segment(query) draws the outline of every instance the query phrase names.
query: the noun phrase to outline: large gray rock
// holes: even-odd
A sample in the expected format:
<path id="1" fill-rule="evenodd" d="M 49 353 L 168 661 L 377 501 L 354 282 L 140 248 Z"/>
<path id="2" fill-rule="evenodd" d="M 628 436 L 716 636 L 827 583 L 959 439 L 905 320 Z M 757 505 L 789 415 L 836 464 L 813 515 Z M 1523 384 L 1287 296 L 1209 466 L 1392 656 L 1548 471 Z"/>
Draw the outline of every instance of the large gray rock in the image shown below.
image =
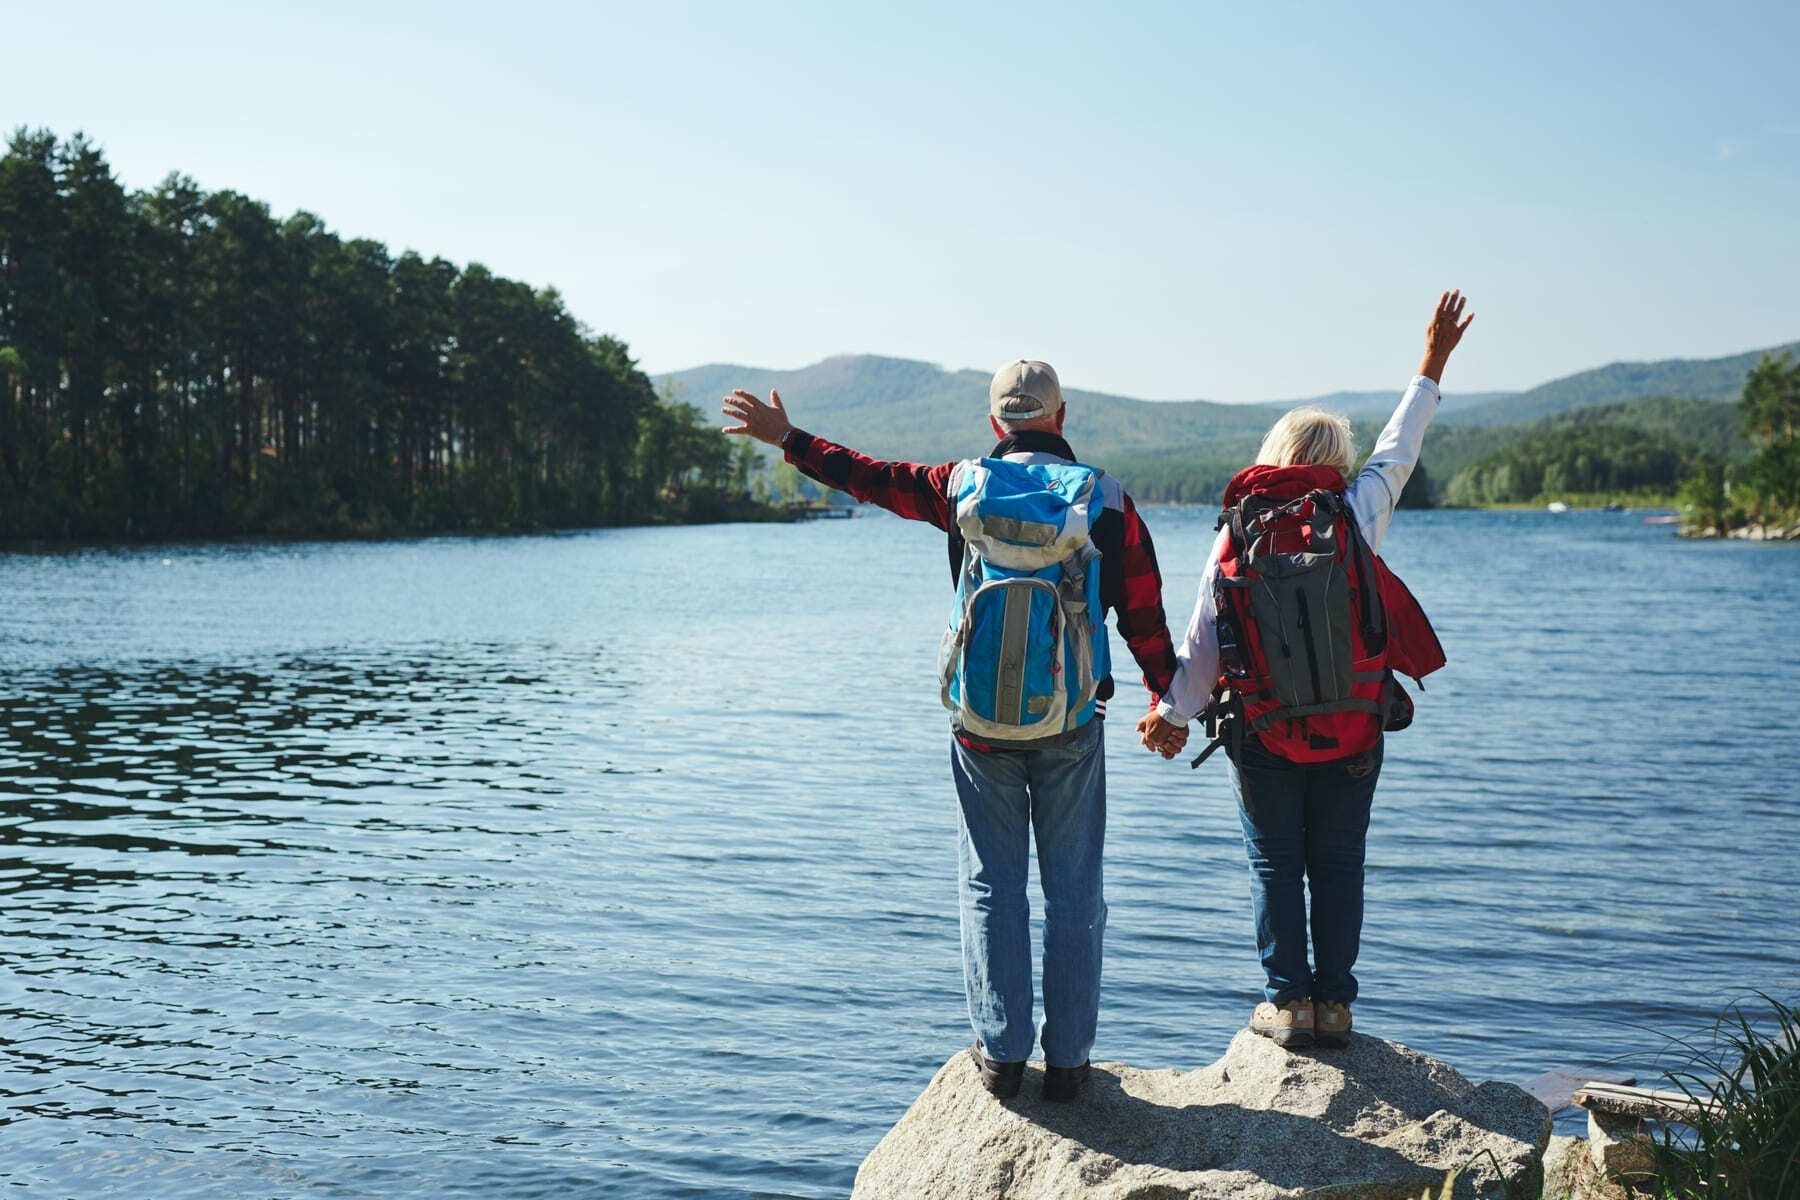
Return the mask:
<path id="1" fill-rule="evenodd" d="M 1031 1067 L 1019 1098 L 1002 1103 L 985 1093 L 970 1053 L 956 1054 L 864 1162 L 856 1178 L 853 1200 L 1183 1200 L 1220 1197 L 1262 1200 L 1306 1194 L 1346 1200 L 1416 1200 L 1454 1168 L 1462 1167 L 1455 1196 L 1501 1197 L 1509 1179 L 1519 1195 L 1536 1196 L 1552 1121 L 1544 1105 L 1510 1083 L 1471 1084 L 1448 1065 L 1394 1043 L 1356 1033 L 1347 1049 L 1290 1052 L 1246 1031 L 1237 1034 L 1220 1063 L 1189 1072 L 1097 1064 L 1080 1101 L 1065 1106 L 1040 1100 L 1041 1069 Z"/>

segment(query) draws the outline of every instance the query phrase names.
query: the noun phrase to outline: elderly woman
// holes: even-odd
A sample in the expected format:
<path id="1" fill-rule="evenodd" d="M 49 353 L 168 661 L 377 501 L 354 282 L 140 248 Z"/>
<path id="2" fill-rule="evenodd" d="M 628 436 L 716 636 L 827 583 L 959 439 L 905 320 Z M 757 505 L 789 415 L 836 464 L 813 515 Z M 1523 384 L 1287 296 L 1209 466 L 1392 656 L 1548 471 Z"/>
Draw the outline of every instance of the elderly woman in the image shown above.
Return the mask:
<path id="1" fill-rule="evenodd" d="M 1186 741 L 1186 724 L 1198 715 L 1225 722 L 1225 744 L 1250 863 L 1256 938 L 1266 981 L 1249 1028 L 1285 1046 L 1345 1046 L 1350 1037 L 1363 906 L 1365 836 L 1382 758 L 1382 730 L 1403 727 L 1411 708 L 1391 676 L 1395 668 L 1417 676 L 1442 664 L 1441 650 L 1412 597 L 1375 557 L 1436 409 L 1443 369 L 1473 317 L 1458 291 L 1442 294 L 1427 329 L 1421 365 L 1362 469 L 1347 483 L 1356 458 L 1349 421 L 1313 408 L 1290 411 L 1268 432 L 1254 465 L 1234 479 L 1225 496 L 1226 511 L 1178 657 L 1180 668 L 1164 700 L 1137 725 L 1144 744 L 1170 758 Z M 1293 581 L 1292 564 L 1329 564 L 1309 586 Z M 1283 587 L 1296 598 L 1296 612 L 1281 610 Z M 1312 957 L 1309 965 L 1307 896 L 1310 889 Z"/>

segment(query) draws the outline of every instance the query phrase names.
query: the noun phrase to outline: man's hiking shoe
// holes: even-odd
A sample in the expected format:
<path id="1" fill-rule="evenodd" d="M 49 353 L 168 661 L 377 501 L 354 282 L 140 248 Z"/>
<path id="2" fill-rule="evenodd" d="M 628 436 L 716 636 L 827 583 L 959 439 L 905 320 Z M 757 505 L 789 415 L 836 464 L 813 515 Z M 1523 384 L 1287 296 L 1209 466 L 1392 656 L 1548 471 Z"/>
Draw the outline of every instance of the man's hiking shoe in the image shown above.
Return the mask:
<path id="1" fill-rule="evenodd" d="M 1062 1067 L 1046 1066 L 1043 1090 L 1043 1099 L 1061 1103 L 1068 1103 L 1076 1100 L 1090 1073 L 1090 1064 L 1085 1062 L 1075 1067 Z"/>
<path id="2" fill-rule="evenodd" d="M 1326 1002 L 1317 1006 L 1315 1017 L 1315 1042 L 1319 1047 L 1342 1048 L 1348 1045 L 1352 1028 L 1352 1016 L 1348 1005 L 1332 1002 Z"/>
<path id="3" fill-rule="evenodd" d="M 1008 1062 L 999 1062 L 987 1059 L 978 1040 L 970 1051 L 979 1070 L 983 1087 L 991 1094 L 1000 1099 L 1010 1099 L 1017 1095 L 1020 1089 L 1026 1065 L 1024 1061 Z"/>
<path id="4" fill-rule="evenodd" d="M 1314 1012 L 1311 1000 L 1302 999 L 1279 1005 L 1266 1001 L 1257 1005 L 1251 1017 L 1249 1028 L 1256 1034 L 1267 1037 L 1284 1048 L 1303 1048 L 1313 1044 L 1315 1033 Z M 1347 1034 L 1348 1017 L 1345 1013 L 1345 1026 Z"/>

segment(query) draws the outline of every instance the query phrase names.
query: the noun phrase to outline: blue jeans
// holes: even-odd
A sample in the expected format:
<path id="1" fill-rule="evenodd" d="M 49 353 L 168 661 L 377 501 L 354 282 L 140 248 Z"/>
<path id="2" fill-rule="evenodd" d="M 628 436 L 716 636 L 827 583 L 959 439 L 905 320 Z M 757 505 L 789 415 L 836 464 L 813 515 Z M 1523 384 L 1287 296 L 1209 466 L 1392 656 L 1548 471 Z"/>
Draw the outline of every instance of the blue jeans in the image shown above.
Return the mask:
<path id="1" fill-rule="evenodd" d="M 952 738 L 952 767 L 959 803 L 959 904 L 966 994 L 971 1024 L 988 1058 L 1007 1062 L 1029 1059 L 1036 1040 L 1027 886 L 1030 843 L 1035 833 L 1044 911 L 1042 1050 L 1048 1066 L 1075 1067 L 1087 1061 L 1096 1032 L 1105 913 L 1101 862 L 1106 820 L 1102 720 L 1094 719 L 1066 745 L 1048 749 L 976 751 Z"/>
<path id="2" fill-rule="evenodd" d="M 1357 982 L 1351 971 L 1358 954 L 1363 913 L 1365 840 L 1383 752 L 1380 740 L 1368 752 L 1325 763 L 1296 764 L 1268 752 L 1253 738 L 1247 738 L 1231 770 L 1249 860 L 1258 951 L 1266 976 L 1265 997 L 1278 1005 L 1301 999 L 1349 1004 L 1357 997 Z M 1308 968 L 1307 890 L 1310 894 L 1312 948 L 1316 967 Z"/>

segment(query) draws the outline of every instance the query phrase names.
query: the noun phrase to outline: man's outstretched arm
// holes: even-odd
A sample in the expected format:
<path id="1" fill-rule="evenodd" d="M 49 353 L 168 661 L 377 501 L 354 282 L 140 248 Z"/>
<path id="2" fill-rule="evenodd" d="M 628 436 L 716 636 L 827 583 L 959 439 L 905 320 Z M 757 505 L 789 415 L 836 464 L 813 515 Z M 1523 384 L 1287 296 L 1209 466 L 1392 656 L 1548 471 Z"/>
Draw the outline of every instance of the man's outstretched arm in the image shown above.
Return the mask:
<path id="1" fill-rule="evenodd" d="M 947 530 L 950 516 L 946 487 L 952 463 L 930 466 L 907 462 L 890 462 L 872 459 L 848 448 L 804 432 L 791 423 L 777 391 L 771 391 L 768 404 L 740 388 L 724 398 L 721 412 L 739 423 L 723 429 L 723 433 L 746 436 L 781 449 L 786 460 L 818 483 L 847 492 L 861 502 L 874 503 L 904 518 L 926 521 Z"/>

